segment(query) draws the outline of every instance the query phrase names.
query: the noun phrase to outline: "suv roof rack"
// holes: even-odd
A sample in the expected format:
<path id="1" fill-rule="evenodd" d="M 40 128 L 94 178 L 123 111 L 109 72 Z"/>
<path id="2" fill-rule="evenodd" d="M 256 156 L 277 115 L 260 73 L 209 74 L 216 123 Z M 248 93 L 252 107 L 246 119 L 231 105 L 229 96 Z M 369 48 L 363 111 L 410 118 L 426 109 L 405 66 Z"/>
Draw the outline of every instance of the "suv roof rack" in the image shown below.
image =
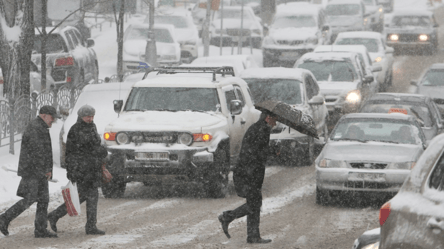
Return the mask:
<path id="1" fill-rule="evenodd" d="M 158 74 L 166 74 L 187 73 L 211 73 L 213 76 L 212 81 L 216 81 L 216 74 L 221 74 L 222 76 L 229 75 L 235 76 L 234 70 L 233 67 L 229 66 L 223 66 L 221 67 L 166 67 L 150 68 L 150 67 L 146 69 L 146 72 L 142 80 L 145 79 L 150 72 L 158 72 Z"/>

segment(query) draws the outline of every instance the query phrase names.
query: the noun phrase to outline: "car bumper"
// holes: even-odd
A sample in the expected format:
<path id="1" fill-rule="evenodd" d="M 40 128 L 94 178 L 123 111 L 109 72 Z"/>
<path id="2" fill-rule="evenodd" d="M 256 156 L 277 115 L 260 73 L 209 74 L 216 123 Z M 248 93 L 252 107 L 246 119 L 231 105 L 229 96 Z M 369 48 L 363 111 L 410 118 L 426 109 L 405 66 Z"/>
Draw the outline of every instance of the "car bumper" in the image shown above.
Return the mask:
<path id="1" fill-rule="evenodd" d="M 278 66 L 293 67 L 295 63 L 300 57 L 306 53 L 311 52 L 314 50 L 311 48 L 303 48 L 289 49 L 267 48 L 262 48 L 263 54 L 263 60 L 267 62 L 267 66 Z"/>
<path id="2" fill-rule="evenodd" d="M 392 192 L 390 193 L 398 192 L 407 177 L 410 173 L 410 170 L 390 170 L 386 169 L 382 170 L 368 170 L 348 168 L 321 168 L 317 166 L 316 169 L 316 185 L 319 189 L 324 190 L 349 191 L 374 192 Z M 369 174 L 374 175 L 379 174 L 378 179 L 371 179 L 364 176 L 361 179 L 360 175 L 364 175 Z"/>
<path id="3" fill-rule="evenodd" d="M 190 45 L 185 44 L 181 45 L 181 61 L 184 62 L 189 63 L 194 59 L 198 57 L 198 46 L 196 45 Z"/>

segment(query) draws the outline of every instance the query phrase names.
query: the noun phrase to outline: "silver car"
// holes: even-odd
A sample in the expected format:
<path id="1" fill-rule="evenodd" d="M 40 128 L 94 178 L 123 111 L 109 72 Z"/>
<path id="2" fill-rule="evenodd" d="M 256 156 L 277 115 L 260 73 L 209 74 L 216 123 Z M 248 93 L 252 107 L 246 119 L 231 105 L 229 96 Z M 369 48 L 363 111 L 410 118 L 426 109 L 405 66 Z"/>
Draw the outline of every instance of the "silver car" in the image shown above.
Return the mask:
<path id="1" fill-rule="evenodd" d="M 321 204 L 327 204 L 335 195 L 346 191 L 363 192 L 396 193 L 400 188 L 425 148 L 426 139 L 415 117 L 401 114 L 389 114 L 357 113 L 343 116 L 338 122 L 319 156 L 315 161 L 316 169 L 316 203 Z"/>
<path id="2" fill-rule="evenodd" d="M 402 249 L 444 248 L 444 239 L 443 235 L 444 225 L 444 164 L 444 135 L 439 135 L 433 139 L 427 149 L 419 159 L 415 167 L 407 178 L 398 194 L 381 207 L 379 218 L 381 229 L 380 236 L 381 234 L 380 248 L 389 249 L 404 248 Z"/>

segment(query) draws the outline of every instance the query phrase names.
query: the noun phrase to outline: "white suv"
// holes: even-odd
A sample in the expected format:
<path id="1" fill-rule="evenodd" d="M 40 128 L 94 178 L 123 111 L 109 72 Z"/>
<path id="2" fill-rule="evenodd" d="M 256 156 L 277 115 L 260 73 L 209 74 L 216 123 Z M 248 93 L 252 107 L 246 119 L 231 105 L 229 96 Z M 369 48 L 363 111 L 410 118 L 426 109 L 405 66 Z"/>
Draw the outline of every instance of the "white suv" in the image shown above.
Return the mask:
<path id="1" fill-rule="evenodd" d="M 255 110 L 245 81 L 234 76 L 233 67 L 209 68 L 166 67 L 152 70 L 155 72 L 146 74 L 147 78 L 134 84 L 125 102 L 121 100 L 114 101 L 114 110 L 119 113 L 119 117 L 105 127 L 104 136 L 110 155 L 107 167 L 113 176 L 113 181 L 102 188 L 105 197 L 118 197 L 123 195 L 127 182 L 136 181 L 149 185 L 171 184 L 183 182 L 192 182 L 202 184 L 206 194 L 211 197 L 224 197 L 227 191 L 229 168 L 239 156 L 241 143 L 245 132 L 257 119 L 259 111 Z"/>

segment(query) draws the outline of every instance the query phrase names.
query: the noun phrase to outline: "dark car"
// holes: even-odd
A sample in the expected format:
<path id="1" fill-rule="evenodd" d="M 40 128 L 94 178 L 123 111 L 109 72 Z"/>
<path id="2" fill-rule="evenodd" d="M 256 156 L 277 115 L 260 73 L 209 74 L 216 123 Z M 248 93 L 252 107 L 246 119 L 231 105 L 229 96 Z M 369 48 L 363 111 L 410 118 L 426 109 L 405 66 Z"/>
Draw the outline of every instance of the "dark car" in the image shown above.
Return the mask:
<path id="1" fill-rule="evenodd" d="M 441 115 L 444 115 L 444 63 L 436 63 L 426 69 L 419 79 L 420 80 L 411 80 L 411 84 L 417 87 L 416 89 L 416 93 L 425 95 L 431 97 L 436 104 L 439 108 Z"/>
<path id="2" fill-rule="evenodd" d="M 415 116 L 419 122 L 427 140 L 430 140 L 443 131 L 443 121 L 436 105 L 430 97 L 418 94 L 383 93 L 378 93 L 366 101 L 360 110 L 361 113 L 400 113 Z"/>
<path id="3" fill-rule="evenodd" d="M 395 53 L 399 53 L 402 49 L 423 49 L 431 54 L 438 48 L 438 25 L 432 12 L 424 10 L 410 10 L 408 11 L 403 11 L 395 12 L 390 22 L 386 24 L 385 31 L 387 35 L 387 46 L 391 46 L 395 49 Z"/>

